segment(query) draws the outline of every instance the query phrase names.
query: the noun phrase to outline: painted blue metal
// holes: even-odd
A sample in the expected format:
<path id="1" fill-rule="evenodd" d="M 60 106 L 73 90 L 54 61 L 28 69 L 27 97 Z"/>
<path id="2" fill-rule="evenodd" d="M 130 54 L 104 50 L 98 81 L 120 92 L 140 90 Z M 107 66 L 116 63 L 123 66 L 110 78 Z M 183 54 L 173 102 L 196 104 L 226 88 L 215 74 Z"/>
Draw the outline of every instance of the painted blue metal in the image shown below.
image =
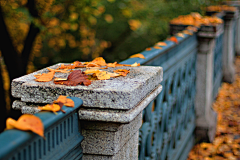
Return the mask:
<path id="1" fill-rule="evenodd" d="M 0 160 L 29 160 L 62 159 L 69 159 L 67 160 L 76 159 L 82 159 L 82 149 L 80 145 L 83 139 L 83 137 L 80 132 L 79 128 L 77 111 L 82 104 L 83 103 L 81 99 L 74 97 L 70 97 L 74 101 L 75 105 L 74 108 L 63 106 L 62 109 L 66 111 L 66 113 L 58 112 L 57 116 L 55 113 L 47 112 L 41 112 L 34 115 L 38 116 L 42 121 L 44 125 L 45 134 L 44 132 L 45 139 L 33 133 L 13 129 L 11 130 L 7 130 L 0 134 Z"/>
<path id="2" fill-rule="evenodd" d="M 196 61 L 197 47 L 198 43 L 196 34 L 191 36 L 187 34 L 185 38 L 178 37 L 179 45 L 169 41 L 164 41 L 168 44 L 162 50 L 151 48 L 153 50 L 141 52 L 147 59 L 133 58 L 120 62 L 123 64 L 132 64 L 136 62 L 142 65 L 160 66 L 163 67 L 164 76 L 162 81 L 163 91 L 143 110 L 143 123 L 140 129 L 139 142 L 139 160 L 154 160 L 159 159 L 163 160 L 167 159 L 176 160 L 187 155 L 193 145 L 193 138 L 194 136 L 193 131 L 195 127 L 195 118 L 194 103 L 196 88 L 195 90 L 196 82 Z"/>
<path id="3" fill-rule="evenodd" d="M 222 71 L 222 60 L 223 44 L 223 33 L 216 38 L 216 42 L 214 52 L 214 60 L 213 65 L 214 63 L 213 84 L 213 99 L 215 99 L 218 93 L 218 90 L 221 86 L 223 74 Z"/>

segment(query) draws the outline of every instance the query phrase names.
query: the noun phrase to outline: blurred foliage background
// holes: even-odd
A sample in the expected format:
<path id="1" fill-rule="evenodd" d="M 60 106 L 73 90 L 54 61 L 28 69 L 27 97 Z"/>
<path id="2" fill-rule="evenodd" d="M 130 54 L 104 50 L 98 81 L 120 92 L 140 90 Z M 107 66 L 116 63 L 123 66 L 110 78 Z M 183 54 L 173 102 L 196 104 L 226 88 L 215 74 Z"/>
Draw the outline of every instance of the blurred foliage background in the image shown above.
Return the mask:
<path id="1" fill-rule="evenodd" d="M 191 12 L 198 12 L 204 15 L 204 7 L 208 5 L 218 4 L 222 0 L 120 0 L 40 0 L 0 0 L 0 15 L 4 20 L 0 25 L 0 35 L 1 69 L 4 89 L 4 93 L 0 97 L 7 99 L 7 105 L 9 110 L 11 104 L 8 99 L 14 100 L 10 97 L 10 84 L 11 80 L 24 74 L 29 73 L 47 66 L 62 62 L 85 61 L 89 61 L 97 57 L 101 56 L 108 62 L 121 61 L 128 58 L 132 54 L 138 53 L 146 48 L 151 46 L 157 42 L 166 39 L 169 35 L 168 26 L 171 19 L 181 15 L 185 15 Z M 6 47 L 9 47 L 16 54 L 7 53 Z M 21 61 L 22 66 L 14 66 Z M 20 72 L 15 68 L 23 68 Z M 11 115 L 7 109 L 7 116 Z M 11 43 L 6 40 L 10 37 Z M 4 30 L 4 25 L 6 25 L 7 30 Z M 11 61 L 11 58 L 19 61 Z M 5 105 L 4 103 L 1 108 L 3 109 Z M 7 58 L 10 54 L 12 57 Z M 5 32 L 10 33 L 5 35 Z"/>

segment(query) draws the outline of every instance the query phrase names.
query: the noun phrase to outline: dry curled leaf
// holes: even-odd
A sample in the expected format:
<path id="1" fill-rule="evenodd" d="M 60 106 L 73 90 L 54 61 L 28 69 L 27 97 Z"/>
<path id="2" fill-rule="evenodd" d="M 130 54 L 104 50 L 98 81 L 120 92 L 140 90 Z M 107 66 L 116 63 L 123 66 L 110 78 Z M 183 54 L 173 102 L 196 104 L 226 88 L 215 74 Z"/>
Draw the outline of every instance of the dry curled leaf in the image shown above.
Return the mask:
<path id="1" fill-rule="evenodd" d="M 107 65 L 105 60 L 101 57 L 98 57 L 94 59 L 91 63 L 94 63 L 100 66 L 106 66 Z"/>
<path id="2" fill-rule="evenodd" d="M 131 65 L 131 67 L 135 67 L 140 66 L 140 63 L 135 62 L 135 63 Z"/>
<path id="3" fill-rule="evenodd" d="M 114 72 L 119 74 L 123 76 L 127 76 L 128 73 L 130 73 L 130 71 L 125 69 L 117 69 L 119 70 L 114 70 Z"/>
<path id="4" fill-rule="evenodd" d="M 110 74 L 107 73 L 109 72 L 103 71 L 96 73 L 97 78 L 100 80 L 106 80 L 111 78 Z"/>
<path id="5" fill-rule="evenodd" d="M 167 39 L 168 40 L 174 42 L 177 44 L 178 44 L 178 41 L 176 37 L 173 36 Z"/>
<path id="6" fill-rule="evenodd" d="M 45 73 L 34 75 L 36 77 L 35 81 L 40 82 L 48 82 L 52 80 L 54 76 L 55 72 L 56 71 L 51 71 L 47 73 Z"/>
<path id="7" fill-rule="evenodd" d="M 26 114 L 19 117 L 19 119 L 17 121 L 11 118 L 8 118 L 6 122 L 6 130 L 11 129 L 17 129 L 25 131 L 31 131 L 37 134 L 42 137 L 44 137 L 44 127 L 42 122 L 41 119 L 33 115 L 30 115 Z"/>
<path id="8" fill-rule="evenodd" d="M 145 49 L 146 51 L 150 51 L 152 49 L 150 47 Z"/>
<path id="9" fill-rule="evenodd" d="M 66 81 L 54 81 L 55 84 L 60 84 L 70 86 L 74 86 L 84 84 L 86 86 L 87 86 L 91 84 L 91 82 L 88 78 L 87 80 L 88 76 L 87 75 L 83 75 L 85 74 L 80 70 L 76 70 L 71 73 L 69 75 Z"/>
<path id="10" fill-rule="evenodd" d="M 61 110 L 61 107 L 57 104 L 48 104 L 44 106 L 39 106 L 38 109 L 42 111 L 49 111 L 56 112 Z"/>
<path id="11" fill-rule="evenodd" d="M 118 62 L 113 62 L 115 63 L 109 63 L 108 62 L 107 67 L 110 67 L 115 68 L 117 63 Z"/>
<path id="12" fill-rule="evenodd" d="M 145 59 L 144 55 L 139 53 L 137 54 L 132 55 L 128 58 L 140 58 Z"/>
<path id="13" fill-rule="evenodd" d="M 161 49 L 163 48 L 159 46 L 155 46 L 153 48 L 157 49 Z"/>
<path id="14" fill-rule="evenodd" d="M 182 33 L 177 33 L 177 36 L 180 37 L 184 38 L 186 36 Z"/>
<path id="15" fill-rule="evenodd" d="M 166 46 L 168 45 L 164 42 L 159 42 L 154 45 L 162 46 Z"/>
<path id="16" fill-rule="evenodd" d="M 64 105 L 68 107 L 74 107 L 74 101 L 68 98 L 67 97 L 67 96 L 60 95 L 57 100 L 56 100 L 52 103 L 58 103 L 56 104 L 61 103 Z"/>

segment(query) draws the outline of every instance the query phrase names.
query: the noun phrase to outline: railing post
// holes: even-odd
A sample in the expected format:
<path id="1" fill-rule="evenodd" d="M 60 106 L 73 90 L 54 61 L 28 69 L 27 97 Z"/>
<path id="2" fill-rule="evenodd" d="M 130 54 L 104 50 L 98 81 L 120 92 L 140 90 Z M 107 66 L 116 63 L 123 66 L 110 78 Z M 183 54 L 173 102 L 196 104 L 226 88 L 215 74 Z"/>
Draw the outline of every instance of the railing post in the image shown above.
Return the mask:
<path id="1" fill-rule="evenodd" d="M 226 12 L 226 14 L 224 17 L 224 38 L 223 57 L 223 80 L 229 83 L 230 83 L 234 82 L 235 78 L 235 74 L 234 61 L 235 57 L 234 48 L 235 48 L 234 43 L 234 36 L 235 32 L 234 31 L 234 27 L 236 19 L 238 16 L 238 11 L 234 11 L 236 12 Z"/>
<path id="2" fill-rule="evenodd" d="M 215 135 L 217 115 L 215 111 L 212 109 L 213 95 L 213 84 L 214 62 L 214 53 L 216 45 L 216 37 L 217 37 L 222 34 L 223 30 L 223 24 L 215 26 L 207 27 L 202 27 L 198 33 L 198 42 L 199 42 L 197 58 L 197 66 L 196 71 L 197 69 L 196 84 L 196 97 L 195 101 L 196 119 L 196 131 L 197 137 L 200 137 L 202 139 L 207 139 L 211 141 L 213 141 Z"/>
<path id="3" fill-rule="evenodd" d="M 48 103 L 53 101 L 59 95 L 67 95 L 81 98 L 83 101 L 83 106 L 79 111 L 79 115 L 81 130 L 84 139 L 82 143 L 83 153 L 83 159 L 86 160 L 104 159 L 115 160 L 125 159 L 127 160 L 138 159 L 138 151 L 139 129 L 142 124 L 142 111 L 158 96 L 162 89 L 160 83 L 163 78 L 163 71 L 161 67 L 143 66 L 137 67 L 121 67 L 121 69 L 127 69 L 131 72 L 125 77 L 120 77 L 109 80 L 99 80 L 92 82 L 92 84 L 88 86 L 71 86 L 55 85 L 52 83 L 34 82 L 35 74 L 47 72 L 46 68 L 37 72 L 15 79 L 12 84 L 12 95 L 22 99 L 15 104 L 14 108 L 20 108 L 24 109 L 25 113 L 30 106 L 24 102 L 39 103 Z M 53 69 L 59 68 L 60 64 L 51 67 Z M 108 71 L 112 71 L 112 68 L 108 68 Z"/>
<path id="4" fill-rule="evenodd" d="M 236 55 L 240 56 L 240 20 L 239 11 L 238 14 L 238 15 L 236 19 L 236 27 L 235 42 L 236 40 L 235 45 L 235 49 Z M 224 3 L 224 4 L 236 7 L 239 9 L 237 10 L 240 11 L 240 1 L 226 1 L 222 3 Z"/>

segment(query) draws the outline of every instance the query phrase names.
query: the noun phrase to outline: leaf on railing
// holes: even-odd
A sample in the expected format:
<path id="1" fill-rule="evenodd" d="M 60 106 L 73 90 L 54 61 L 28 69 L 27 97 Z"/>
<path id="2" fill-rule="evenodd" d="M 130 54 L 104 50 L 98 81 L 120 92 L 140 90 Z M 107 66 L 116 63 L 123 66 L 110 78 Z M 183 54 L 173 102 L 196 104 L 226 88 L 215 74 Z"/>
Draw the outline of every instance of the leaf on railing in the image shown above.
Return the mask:
<path id="1" fill-rule="evenodd" d="M 158 42 L 154 45 L 161 46 L 166 46 L 168 45 L 164 42 Z"/>
<path id="2" fill-rule="evenodd" d="M 139 58 L 146 59 L 143 54 L 138 53 L 138 54 L 131 55 L 129 58 Z"/>
<path id="3" fill-rule="evenodd" d="M 179 33 L 175 34 L 179 37 L 185 38 L 184 37 L 186 36 L 182 33 Z"/>
<path id="4" fill-rule="evenodd" d="M 144 50 L 149 51 L 152 49 L 149 47 Z"/>
<path id="5" fill-rule="evenodd" d="M 55 113 L 56 113 L 56 112 L 61 110 L 61 107 L 57 104 L 48 104 L 46 105 L 41 107 L 40 105 L 38 108 L 39 110 L 44 111 L 51 111 Z"/>
<path id="6" fill-rule="evenodd" d="M 176 37 L 173 36 L 167 39 L 168 40 L 174 42 L 177 44 L 178 44 L 178 41 Z"/>
<path id="7" fill-rule="evenodd" d="M 161 49 L 163 48 L 159 46 L 155 46 L 153 48 L 157 49 Z"/>
<path id="8" fill-rule="evenodd" d="M 31 131 L 37 134 L 42 137 L 44 137 L 44 127 L 42 122 L 41 119 L 33 115 L 30 115 L 26 114 L 19 117 L 19 119 L 17 121 L 11 118 L 8 118 L 6 122 L 6 130 L 11 129 L 17 129 L 25 131 Z"/>
<path id="9" fill-rule="evenodd" d="M 60 95 L 57 100 L 56 100 L 52 102 L 57 104 L 61 103 L 66 106 L 69 107 L 74 107 L 74 101 L 68 98 L 67 97 L 67 96 Z"/>
<path id="10" fill-rule="evenodd" d="M 140 66 L 140 63 L 135 62 L 135 63 L 131 65 L 131 67 L 135 67 Z"/>

